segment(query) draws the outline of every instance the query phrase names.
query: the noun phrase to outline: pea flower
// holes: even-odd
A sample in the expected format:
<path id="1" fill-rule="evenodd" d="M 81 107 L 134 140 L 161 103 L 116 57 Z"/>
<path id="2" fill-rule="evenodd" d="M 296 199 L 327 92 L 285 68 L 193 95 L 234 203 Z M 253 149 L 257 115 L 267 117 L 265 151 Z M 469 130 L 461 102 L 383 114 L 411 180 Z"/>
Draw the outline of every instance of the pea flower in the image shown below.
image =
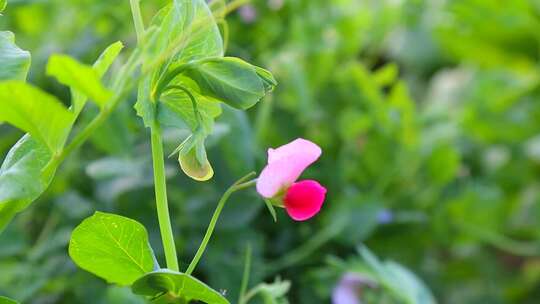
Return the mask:
<path id="1" fill-rule="evenodd" d="M 287 144 L 275 149 L 268 149 L 268 163 L 261 173 L 256 184 L 257 192 L 263 197 L 269 200 L 274 205 L 285 208 L 287 213 L 293 220 L 300 221 L 306 220 L 316 215 L 320 210 L 324 202 L 326 194 L 326 189 L 314 180 L 305 180 L 296 182 L 304 170 L 318 159 L 322 153 L 321 148 L 311 141 L 299 138 Z"/>
<path id="2" fill-rule="evenodd" d="M 355 273 L 350 272 L 343 275 L 340 281 L 335 287 L 332 293 L 332 304 L 361 304 L 363 303 L 360 299 L 361 292 L 363 287 L 375 288 L 376 286 L 374 282 L 360 275 Z"/>

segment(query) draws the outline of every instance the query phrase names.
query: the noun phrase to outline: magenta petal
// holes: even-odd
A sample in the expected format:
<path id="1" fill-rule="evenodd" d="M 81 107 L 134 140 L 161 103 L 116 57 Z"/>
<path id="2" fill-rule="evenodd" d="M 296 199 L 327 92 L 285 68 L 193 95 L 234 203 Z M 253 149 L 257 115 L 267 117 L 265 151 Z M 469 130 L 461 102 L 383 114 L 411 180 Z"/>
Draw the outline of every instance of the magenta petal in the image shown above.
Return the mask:
<path id="1" fill-rule="evenodd" d="M 268 165 L 264 168 L 259 177 L 257 183 L 257 192 L 266 198 L 272 198 L 282 190 L 287 188 L 295 182 L 306 168 L 318 159 L 321 154 L 321 150 L 319 146 L 305 139 L 296 139 L 290 143 L 275 149 L 268 149 Z"/>
<path id="2" fill-rule="evenodd" d="M 304 221 L 316 215 L 320 210 L 324 202 L 327 190 L 316 181 L 312 180 L 303 180 L 292 185 L 288 190 L 284 199 L 284 203 L 286 210 L 290 217 L 297 221 Z"/>

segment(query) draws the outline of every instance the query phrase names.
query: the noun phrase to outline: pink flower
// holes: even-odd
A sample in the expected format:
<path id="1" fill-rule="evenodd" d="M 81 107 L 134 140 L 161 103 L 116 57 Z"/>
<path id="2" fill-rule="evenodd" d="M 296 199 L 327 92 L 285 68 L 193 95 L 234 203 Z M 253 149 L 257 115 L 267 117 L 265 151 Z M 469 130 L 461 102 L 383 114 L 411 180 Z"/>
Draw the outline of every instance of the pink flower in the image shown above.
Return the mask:
<path id="1" fill-rule="evenodd" d="M 303 221 L 312 217 L 318 213 L 323 205 L 327 190 L 316 181 L 310 180 L 296 181 L 305 169 L 319 158 L 321 154 L 321 148 L 312 142 L 304 139 L 297 139 L 292 142 L 275 149 L 268 149 L 268 163 L 259 176 L 256 187 L 259 194 L 265 198 L 271 200 L 274 204 L 285 208 L 290 217 L 298 221 Z"/>

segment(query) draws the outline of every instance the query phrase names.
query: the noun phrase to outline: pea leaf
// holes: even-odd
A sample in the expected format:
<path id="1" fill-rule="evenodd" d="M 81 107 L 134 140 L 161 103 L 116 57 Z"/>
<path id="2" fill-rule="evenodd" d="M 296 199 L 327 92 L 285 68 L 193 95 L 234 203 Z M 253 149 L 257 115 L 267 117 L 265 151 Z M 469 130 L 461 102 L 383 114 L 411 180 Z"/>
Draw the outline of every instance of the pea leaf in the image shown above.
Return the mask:
<path id="1" fill-rule="evenodd" d="M 109 68 L 113 63 L 123 48 L 123 44 L 119 41 L 117 41 L 105 49 L 100 56 L 93 65 L 93 68 L 99 77 L 102 78 Z M 83 93 L 73 88 L 71 89 L 72 95 L 72 106 L 71 110 L 78 115 L 83 108 L 86 103 L 88 97 Z"/>
<path id="2" fill-rule="evenodd" d="M 0 0 L 0 13 L 3 12 L 7 5 L 7 0 Z"/>
<path id="3" fill-rule="evenodd" d="M 157 299 L 163 303 L 175 303 L 184 300 L 180 303 L 187 303 L 190 301 L 200 301 L 209 304 L 227 304 L 230 302 L 219 293 L 197 279 L 193 277 L 183 273 L 171 271 L 167 269 L 161 269 L 147 274 L 135 281 L 132 286 L 132 291 L 136 294 L 155 298 L 163 294 L 164 299 Z"/>
<path id="4" fill-rule="evenodd" d="M 58 164 L 53 164 L 46 170 L 47 166 L 51 160 L 53 154 L 49 146 L 38 136 L 26 134 L 9 151 L 0 169 L 0 214 L 0 233 L 16 214 L 26 208 L 45 191 L 51 182 L 57 168 Z M 76 105 L 74 104 L 69 124 L 60 128 L 63 134 L 51 142 L 57 141 L 62 143 L 62 147 L 74 121 L 86 101 L 83 95 L 79 102 L 80 109 L 75 109 Z M 101 75 L 106 71 L 118 46 L 107 49 L 94 66 Z M 10 85 L 0 90 L 0 94 L 15 94 Z M 38 97 L 44 94 L 49 99 L 54 98 L 33 88 L 32 91 L 38 91 L 33 97 Z M 42 121 L 52 125 L 55 120 L 47 119 Z M 32 105 L 31 109 L 38 110 L 40 106 Z M 0 88 L 10 82 L 0 82 Z M 17 86 L 26 87 L 26 85 L 15 82 Z M 34 103 L 38 104 L 42 101 L 35 98 Z M 0 102 L 9 102 L 5 97 Z M 68 111 L 62 107 L 61 113 Z M 37 128 L 40 132 L 46 130 L 42 128 Z M 24 101 L 19 106 L 25 105 Z M 11 108 L 12 111 L 18 108 Z M 52 104 L 60 103 L 56 101 Z M 25 113 L 24 117 L 29 117 Z"/>
<path id="5" fill-rule="evenodd" d="M 146 56 L 150 58 L 156 58 L 160 56 L 167 56 L 166 62 L 141 81 L 137 102 L 135 106 L 138 115 L 143 118 L 144 124 L 148 127 L 152 125 L 156 116 L 157 102 L 152 94 L 163 79 L 179 66 L 189 61 L 198 59 L 223 56 L 223 42 L 218 28 L 210 10 L 204 0 L 175 0 L 162 9 L 158 13 L 153 19 L 151 27 L 153 29 L 145 39 L 151 42 L 152 47 L 148 49 Z"/>
<path id="6" fill-rule="evenodd" d="M 73 231 L 69 246 L 69 255 L 78 266 L 110 282 L 125 286 L 130 285 L 142 275 L 153 270 L 154 266 L 154 257 L 148 242 L 148 236 L 144 226 L 134 220 L 114 214 L 98 212 L 86 219 Z"/>
<path id="7" fill-rule="evenodd" d="M 68 86 L 85 95 L 103 108 L 112 95 L 101 83 L 99 74 L 94 68 L 80 63 L 74 59 L 66 55 L 52 55 L 47 66 L 47 74 L 56 78 L 61 83 Z"/>
<path id="8" fill-rule="evenodd" d="M 220 58 L 210 59 L 190 66 L 184 74 L 194 80 L 200 88 L 201 94 L 213 97 L 237 109 L 248 109 L 257 103 L 266 93 L 267 89 L 272 88 L 271 82 L 276 81 L 263 72 L 265 82 L 262 81 L 255 67 L 240 59 L 231 57 Z"/>
<path id="9" fill-rule="evenodd" d="M 6 81 L 0 83 L 0 117 L 0 122 L 5 121 L 31 134 L 33 138 L 45 144 L 51 152 L 57 152 L 62 148 L 71 124 L 73 120 L 73 116 L 55 97 L 44 92 L 39 89 L 25 83 L 18 81 Z"/>
<path id="10" fill-rule="evenodd" d="M 170 90 L 163 94 L 158 105 L 158 119 L 161 125 L 173 127 L 184 128 L 186 127 L 195 132 L 199 126 L 199 120 L 202 127 L 207 134 L 211 132 L 215 118 L 221 115 L 222 111 L 219 103 L 209 99 L 194 92 L 192 94 L 196 101 L 196 110 L 191 100 L 185 92 L 178 90 Z M 196 112 L 200 113 L 198 121 Z"/>
<path id="11" fill-rule="evenodd" d="M 19 48 L 15 43 L 14 34 L 8 31 L 0 31 L 0 81 L 13 79 L 20 80 L 25 80 L 30 66 L 31 58 L 30 53 Z M 0 13 L 2 10 L 2 4 L 5 8 L 6 2 L 0 4 Z"/>
<path id="12" fill-rule="evenodd" d="M 28 134 L 25 134 L 13 147 L 8 153 L 0 169 L 0 233 L 18 211 L 23 210 L 45 190 L 52 179 L 52 175 L 42 175 L 42 171 L 51 158 L 51 154 L 48 148 L 44 144 L 37 141 Z"/>
<path id="13" fill-rule="evenodd" d="M 216 22 L 207 4 L 204 0 L 175 0 L 164 8 L 153 19 L 152 24 L 159 27 L 159 37 L 156 43 L 156 51 L 161 53 L 172 46 L 177 48 L 169 62 L 166 66 L 173 68 L 177 65 L 187 62 L 204 58 L 223 56 L 223 42 Z"/>

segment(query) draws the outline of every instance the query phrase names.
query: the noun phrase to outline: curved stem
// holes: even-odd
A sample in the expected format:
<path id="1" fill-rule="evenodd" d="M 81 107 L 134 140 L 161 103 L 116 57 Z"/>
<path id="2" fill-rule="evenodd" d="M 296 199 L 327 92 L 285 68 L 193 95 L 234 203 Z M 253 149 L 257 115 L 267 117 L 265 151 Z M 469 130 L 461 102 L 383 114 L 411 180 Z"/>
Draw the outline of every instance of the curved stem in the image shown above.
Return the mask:
<path id="1" fill-rule="evenodd" d="M 228 188 L 219 201 L 215 211 L 214 212 L 204 237 L 193 259 L 189 265 L 185 273 L 189 275 L 193 272 L 204 252 L 212 235 L 216 225 L 217 221 L 224 206 L 231 194 L 235 192 L 255 185 L 256 180 L 252 180 L 247 182 L 243 182 L 247 179 L 253 176 L 256 173 L 252 172 L 235 182 L 231 187 Z"/>
<path id="2" fill-rule="evenodd" d="M 166 182 L 164 162 L 163 148 L 161 136 L 161 129 L 157 123 L 151 127 L 151 139 L 155 189 L 156 205 L 160 230 L 164 249 L 167 267 L 168 268 L 175 271 L 179 271 L 176 249 L 170 220 L 166 190 Z"/>

